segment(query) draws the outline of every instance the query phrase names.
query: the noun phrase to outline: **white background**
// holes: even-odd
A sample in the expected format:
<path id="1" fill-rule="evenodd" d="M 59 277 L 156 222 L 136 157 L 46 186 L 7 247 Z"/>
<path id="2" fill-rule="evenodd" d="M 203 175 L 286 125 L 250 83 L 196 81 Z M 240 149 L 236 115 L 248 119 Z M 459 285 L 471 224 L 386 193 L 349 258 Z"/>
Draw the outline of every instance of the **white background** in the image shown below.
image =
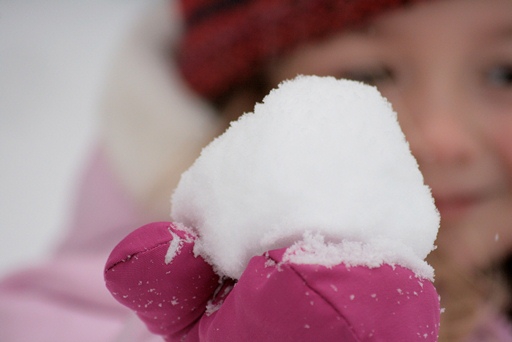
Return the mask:
<path id="1" fill-rule="evenodd" d="M 0 0 L 0 276 L 17 268 L 34 263 L 39 259 L 48 255 L 63 234 L 71 206 L 70 201 L 84 162 L 94 141 L 97 124 L 96 111 L 103 83 L 112 56 L 127 30 L 144 7 L 156 1 L 144 0 L 78 0 L 38 1 Z"/>

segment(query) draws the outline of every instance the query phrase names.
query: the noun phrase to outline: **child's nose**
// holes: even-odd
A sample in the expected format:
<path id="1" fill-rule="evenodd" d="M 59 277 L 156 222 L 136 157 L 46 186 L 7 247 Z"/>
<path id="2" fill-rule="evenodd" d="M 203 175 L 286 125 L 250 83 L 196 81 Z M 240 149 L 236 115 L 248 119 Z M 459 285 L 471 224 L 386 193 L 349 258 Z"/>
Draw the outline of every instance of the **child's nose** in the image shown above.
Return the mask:
<path id="1" fill-rule="evenodd" d="M 408 101 L 407 113 L 399 113 L 399 117 L 407 116 L 403 129 L 410 143 L 411 150 L 420 164 L 427 163 L 438 163 L 446 165 L 454 164 L 462 164 L 470 162 L 476 154 L 478 147 L 478 129 L 471 120 L 471 108 L 467 107 L 469 102 L 454 94 L 423 91 L 421 95 L 416 96 Z"/>

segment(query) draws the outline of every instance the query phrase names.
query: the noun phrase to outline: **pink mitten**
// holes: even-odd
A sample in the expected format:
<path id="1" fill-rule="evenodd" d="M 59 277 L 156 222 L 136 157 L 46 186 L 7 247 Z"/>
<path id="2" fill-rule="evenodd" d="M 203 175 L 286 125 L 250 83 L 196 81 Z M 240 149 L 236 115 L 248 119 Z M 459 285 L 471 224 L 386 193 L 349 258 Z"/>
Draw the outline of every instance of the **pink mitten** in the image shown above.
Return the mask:
<path id="1" fill-rule="evenodd" d="M 212 267 L 200 257 L 195 257 L 193 253 L 193 236 L 176 228 L 173 224 L 166 222 L 159 222 L 146 225 L 134 231 L 119 243 L 111 253 L 105 267 L 105 274 L 106 286 L 115 298 L 121 303 L 136 312 L 139 317 L 146 323 L 150 331 L 163 336 L 172 341 L 175 335 L 177 340 L 191 329 L 192 323 L 198 320 L 204 313 L 207 304 L 219 283 L 219 278 L 213 271 Z"/>
<path id="2" fill-rule="evenodd" d="M 117 300 L 136 312 L 152 332 L 161 335 L 168 341 L 420 341 L 436 341 L 439 327 L 439 305 L 438 296 L 431 282 L 416 277 L 412 271 L 404 267 L 384 265 L 374 268 L 362 267 L 347 267 L 343 264 L 330 267 L 283 262 L 284 249 L 271 251 L 261 256 L 253 257 L 238 282 L 226 279 L 221 281 L 207 262 L 193 254 L 194 237 L 179 229 L 171 223 L 153 223 L 140 228 L 128 236 L 115 248 L 108 260 L 105 272 L 107 286 Z"/>

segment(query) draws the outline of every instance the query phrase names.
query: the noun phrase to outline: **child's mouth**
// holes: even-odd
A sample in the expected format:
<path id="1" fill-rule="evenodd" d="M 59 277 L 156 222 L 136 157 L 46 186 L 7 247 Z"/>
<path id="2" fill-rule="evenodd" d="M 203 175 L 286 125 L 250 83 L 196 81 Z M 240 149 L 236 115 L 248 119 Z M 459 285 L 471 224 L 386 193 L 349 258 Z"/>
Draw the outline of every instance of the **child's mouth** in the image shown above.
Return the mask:
<path id="1" fill-rule="evenodd" d="M 446 220 L 447 219 L 449 220 L 458 219 L 465 215 L 475 207 L 480 201 L 478 197 L 474 196 L 454 196 L 450 197 L 435 197 L 435 204 L 438 209 L 442 219 Z"/>

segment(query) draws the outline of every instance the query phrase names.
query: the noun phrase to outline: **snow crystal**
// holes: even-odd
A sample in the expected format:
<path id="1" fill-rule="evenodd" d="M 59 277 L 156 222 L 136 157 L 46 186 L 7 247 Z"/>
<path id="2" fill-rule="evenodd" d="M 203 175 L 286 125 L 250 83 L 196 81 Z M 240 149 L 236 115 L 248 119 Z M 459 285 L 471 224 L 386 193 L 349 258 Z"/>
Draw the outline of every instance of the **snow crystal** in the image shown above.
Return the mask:
<path id="1" fill-rule="evenodd" d="M 185 233 L 185 238 L 180 238 L 173 230 L 169 228 L 168 230 L 172 237 L 167 251 L 165 256 L 165 260 L 164 260 L 166 264 L 170 264 L 176 255 L 178 255 L 184 243 L 191 243 L 193 240 L 194 233 L 192 232 L 186 227 L 178 223 L 175 228 Z"/>
<path id="2" fill-rule="evenodd" d="M 179 252 L 183 244 L 183 243 L 179 236 L 170 229 L 169 230 L 170 234 L 172 235 L 172 239 L 171 241 L 165 257 L 165 262 L 166 264 L 170 264 L 174 258 Z"/>
<path id="3" fill-rule="evenodd" d="M 344 240 L 339 243 L 325 242 L 324 236 L 320 234 L 313 234 L 306 230 L 302 240 L 296 242 L 290 247 L 286 251 L 283 257 L 283 261 L 298 264 L 318 264 L 330 267 L 343 263 L 347 266 L 358 266 L 363 265 L 371 268 L 380 266 L 385 263 L 392 265 L 396 264 L 409 266 L 414 269 L 417 275 L 423 278 L 433 279 L 433 269 L 425 262 L 415 257 L 410 249 L 405 247 L 401 244 L 395 244 L 391 241 L 377 241 L 371 244 L 354 241 L 348 241 Z"/>
<path id="4" fill-rule="evenodd" d="M 223 303 L 222 301 L 213 303 L 215 302 L 211 301 L 213 300 L 209 300 L 207 303 L 205 312 L 206 316 L 210 316 L 211 315 L 220 309 Z"/>
<path id="5" fill-rule="evenodd" d="M 439 224 L 439 214 L 398 123 L 396 115 L 391 106 L 375 88 L 353 81 L 335 79 L 331 77 L 301 76 L 293 80 L 283 82 L 249 113 L 232 123 L 228 130 L 205 148 L 192 167 L 184 173 L 172 197 L 172 220 L 196 230 L 198 237 L 194 251 L 207 259 L 220 274 L 238 279 L 252 257 L 273 249 L 293 246 L 287 254 L 291 261 L 329 265 L 342 262 L 373 266 L 387 262 L 406 266 L 422 276 L 428 276 L 430 271 L 424 259 L 433 248 Z"/>

